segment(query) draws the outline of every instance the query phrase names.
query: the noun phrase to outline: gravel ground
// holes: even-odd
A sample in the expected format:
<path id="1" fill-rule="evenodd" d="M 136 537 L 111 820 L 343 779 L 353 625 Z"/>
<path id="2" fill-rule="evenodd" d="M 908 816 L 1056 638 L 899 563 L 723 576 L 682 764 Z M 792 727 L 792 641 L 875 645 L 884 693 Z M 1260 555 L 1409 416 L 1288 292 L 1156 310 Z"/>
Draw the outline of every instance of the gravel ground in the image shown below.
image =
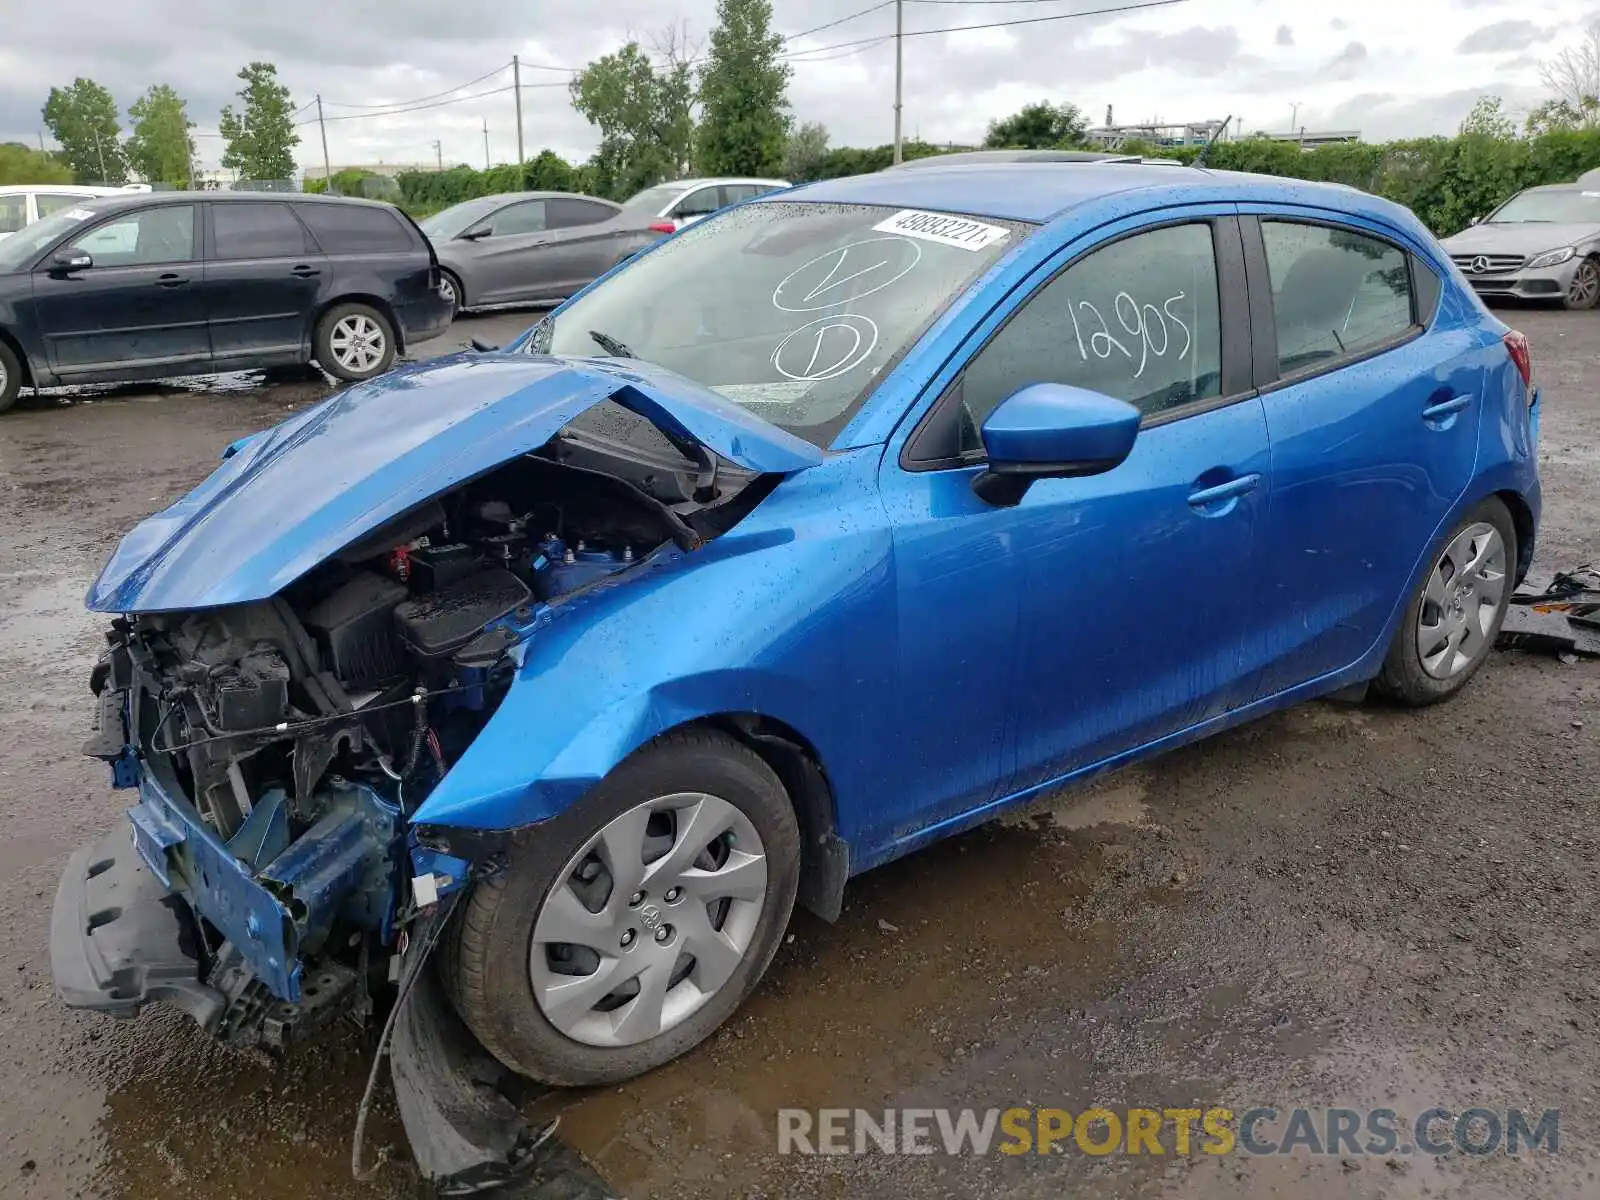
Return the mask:
<path id="1" fill-rule="evenodd" d="M 1501 653 L 1456 702 L 1421 713 L 1329 704 L 1307 705 L 1122 773 L 880 870 L 852 884 L 846 915 L 832 928 L 801 916 L 758 996 L 700 1052 L 622 1088 L 556 1096 L 563 1132 L 626 1196 L 875 1197 L 1515 1197 L 1596 1196 L 1600 980 L 1595 889 L 1600 665 Z M 376 1135 L 395 1155 L 369 1185 L 348 1183 L 348 1135 L 373 1035 L 341 1030 L 282 1066 L 209 1045 L 184 1019 L 152 1010 L 131 1024 L 64 1011 L 51 988 L 46 947 L 50 900 L 66 854 L 116 820 L 123 798 L 107 789 L 103 765 L 80 758 L 99 623 L 80 609 L 82 591 L 121 532 L 205 476 L 223 445 L 326 393 L 320 378 L 273 384 L 246 375 L 189 387 L 33 398 L 0 424 L 0 704 L 0 1072 L 0 1196 L 398 1197 L 412 1188 L 392 1108 L 379 1108 Z M 1152 1156 L 780 1156 L 773 1152 L 777 1108 L 1089 1106 L 1112 1107 L 1386 1106 L 1410 1115 L 1432 1106 L 1561 1109 L 1559 1154 L 1367 1157 L 1174 1155 Z M 1543 566 L 1600 561 L 1600 315 L 1520 310 L 1506 316 L 1529 334 L 1545 398 Z M 473 336 L 499 342 L 530 321 L 517 315 L 465 320 L 432 351 Z"/>

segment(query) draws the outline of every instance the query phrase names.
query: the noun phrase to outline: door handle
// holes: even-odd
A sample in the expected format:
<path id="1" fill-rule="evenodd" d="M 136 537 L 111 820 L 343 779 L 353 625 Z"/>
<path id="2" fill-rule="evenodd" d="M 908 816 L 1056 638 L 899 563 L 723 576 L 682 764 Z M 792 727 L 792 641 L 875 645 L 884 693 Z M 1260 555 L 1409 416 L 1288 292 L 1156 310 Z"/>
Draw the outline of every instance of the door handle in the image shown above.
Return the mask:
<path id="1" fill-rule="evenodd" d="M 1258 473 L 1250 473 L 1235 477 L 1219 484 L 1198 489 L 1190 493 L 1187 499 L 1189 506 L 1204 515 L 1221 515 L 1232 510 L 1234 501 L 1252 490 L 1259 484 L 1262 476 Z"/>
<path id="2" fill-rule="evenodd" d="M 175 273 L 164 273 L 157 278 L 156 285 L 167 289 L 178 287 L 189 283 L 189 278 Z"/>
<path id="3" fill-rule="evenodd" d="M 1458 395 L 1446 400 L 1431 404 L 1423 410 L 1422 415 L 1424 422 L 1437 427 L 1445 425 L 1451 417 L 1468 407 L 1472 401 L 1472 396 Z"/>
<path id="4" fill-rule="evenodd" d="M 298 265 L 291 269 L 291 274 L 298 278 L 305 279 L 314 277 L 320 274 L 320 271 L 312 267 L 303 264 Z"/>

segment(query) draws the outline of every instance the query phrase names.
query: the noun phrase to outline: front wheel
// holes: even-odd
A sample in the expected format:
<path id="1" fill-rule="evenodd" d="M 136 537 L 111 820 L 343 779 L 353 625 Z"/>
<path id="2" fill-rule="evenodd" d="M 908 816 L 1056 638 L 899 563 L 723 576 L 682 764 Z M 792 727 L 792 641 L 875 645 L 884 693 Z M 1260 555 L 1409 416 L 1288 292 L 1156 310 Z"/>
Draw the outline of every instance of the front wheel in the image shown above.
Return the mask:
<path id="1" fill-rule="evenodd" d="M 1381 693 L 1408 705 L 1419 706 L 1441 701 L 1457 693 L 1485 661 L 1492 650 L 1510 601 L 1518 550 L 1515 526 L 1503 502 L 1491 497 L 1472 507 L 1452 531 L 1411 599 L 1375 685 Z"/>
<path id="2" fill-rule="evenodd" d="M 315 357 L 324 370 L 342 380 L 360 382 L 388 371 L 396 354 L 395 335 L 388 319 L 373 307 L 359 303 L 338 304 L 327 312 L 318 325 L 315 342 Z"/>
<path id="3" fill-rule="evenodd" d="M 760 982 L 787 925 L 797 892 L 800 842 L 796 817 L 782 783 L 758 755 L 725 734 L 703 730 L 667 734 L 624 761 L 585 800 L 558 818 L 517 835 L 503 872 L 476 885 L 456 919 L 444 971 L 458 1011 L 481 1042 L 510 1069 L 548 1083 L 573 1086 L 613 1083 L 639 1075 L 688 1051 L 720 1026 Z"/>
<path id="4" fill-rule="evenodd" d="M 1582 261 L 1577 268 L 1563 300 L 1564 307 L 1570 310 L 1586 310 L 1594 308 L 1600 301 L 1600 267 L 1594 259 L 1590 258 Z"/>
<path id="5" fill-rule="evenodd" d="M 0 413 L 5 412 L 13 406 L 20 390 L 22 379 L 21 366 L 15 354 L 6 343 L 0 341 Z"/>

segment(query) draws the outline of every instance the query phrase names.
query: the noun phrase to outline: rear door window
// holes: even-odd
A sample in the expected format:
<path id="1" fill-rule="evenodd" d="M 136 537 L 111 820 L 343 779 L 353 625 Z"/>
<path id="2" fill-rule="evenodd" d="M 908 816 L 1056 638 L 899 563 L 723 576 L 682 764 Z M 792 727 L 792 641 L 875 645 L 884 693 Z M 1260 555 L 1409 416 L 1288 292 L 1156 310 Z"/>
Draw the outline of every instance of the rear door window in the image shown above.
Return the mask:
<path id="1" fill-rule="evenodd" d="M 607 206 L 593 201 L 561 198 L 546 201 L 548 227 L 553 229 L 587 225 L 603 222 L 615 215 L 615 211 Z"/>
<path id="2" fill-rule="evenodd" d="M 387 253 L 420 249 L 416 239 L 398 213 L 388 207 L 329 203 L 307 203 L 294 205 L 296 213 L 309 228 L 324 252 L 331 254 Z"/>
<path id="3" fill-rule="evenodd" d="M 966 417 L 961 423 L 960 453 L 981 450 L 981 424 L 1001 401 L 1026 385 L 1048 381 L 1077 386 L 1129 401 L 1149 417 L 1220 395 L 1221 333 L 1216 261 L 1211 224 L 1191 223 L 1160 228 L 1121 239 L 1080 259 L 1029 297 L 966 367 L 961 384 Z"/>
<path id="4" fill-rule="evenodd" d="M 710 186 L 696 189 L 685 195 L 673 209 L 673 215 L 688 218 L 708 215 L 718 210 L 721 206 L 718 186 Z"/>
<path id="5" fill-rule="evenodd" d="M 27 223 L 27 196 L 23 194 L 0 195 L 0 234 L 8 234 L 18 232 L 24 228 Z"/>
<path id="6" fill-rule="evenodd" d="M 287 203 L 227 203 L 212 204 L 215 257 L 222 260 L 260 259 L 304 256 L 310 248 L 306 232 Z"/>
<path id="7" fill-rule="evenodd" d="M 1350 357 L 1406 336 L 1416 325 L 1409 258 L 1405 251 L 1380 239 L 1344 228 L 1280 220 L 1262 220 L 1261 227 L 1273 297 L 1279 371 L 1286 375 L 1315 367 L 1319 363 Z"/>

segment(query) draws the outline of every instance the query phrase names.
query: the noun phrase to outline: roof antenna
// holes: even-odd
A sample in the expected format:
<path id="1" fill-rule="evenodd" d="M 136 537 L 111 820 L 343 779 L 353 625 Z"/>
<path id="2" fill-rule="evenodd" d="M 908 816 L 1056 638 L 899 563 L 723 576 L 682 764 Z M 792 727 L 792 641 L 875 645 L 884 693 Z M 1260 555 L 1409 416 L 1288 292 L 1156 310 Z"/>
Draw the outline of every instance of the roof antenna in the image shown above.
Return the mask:
<path id="1" fill-rule="evenodd" d="M 1197 168 L 1204 166 L 1207 154 L 1222 132 L 1228 128 L 1233 115 L 1229 113 L 1222 123 L 1213 131 L 1211 136 L 1202 148 L 1191 165 Z"/>

